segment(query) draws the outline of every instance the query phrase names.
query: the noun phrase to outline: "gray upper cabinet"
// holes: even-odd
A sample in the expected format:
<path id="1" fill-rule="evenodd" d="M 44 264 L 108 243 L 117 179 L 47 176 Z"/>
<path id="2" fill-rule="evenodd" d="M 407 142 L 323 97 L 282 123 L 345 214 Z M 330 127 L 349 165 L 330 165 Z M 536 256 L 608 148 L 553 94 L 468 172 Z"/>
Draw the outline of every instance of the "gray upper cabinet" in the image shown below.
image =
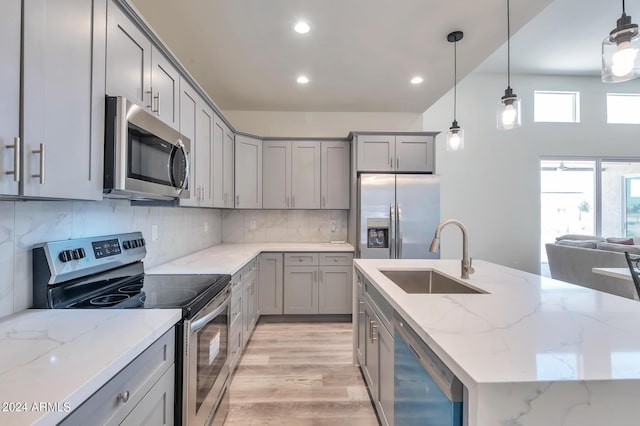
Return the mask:
<path id="1" fill-rule="evenodd" d="M 124 96 L 149 112 L 159 117 L 162 121 L 176 129 L 180 127 L 179 109 L 180 105 L 180 74 L 161 52 L 135 23 L 131 21 L 117 5 L 111 0 L 108 6 L 107 53 L 107 94 L 111 96 Z"/>
<path id="2" fill-rule="evenodd" d="M 154 45 L 153 45 L 151 59 L 152 63 L 151 82 L 152 102 L 152 110 L 162 121 L 176 129 L 179 127 L 179 90 L 180 76 L 178 72 L 175 68 Z"/>
<path id="3" fill-rule="evenodd" d="M 19 190 L 19 182 L 20 176 L 19 171 L 20 157 L 19 123 L 20 99 L 20 66 L 21 0 L 4 0 L 0 17 L 0 194 L 7 195 L 17 195 Z"/>
<path id="4" fill-rule="evenodd" d="M 234 193 L 233 189 L 234 169 L 234 134 L 219 116 L 215 114 L 213 137 L 214 137 L 213 168 L 214 174 L 213 185 L 213 206 L 217 208 L 234 208 Z"/>
<path id="5" fill-rule="evenodd" d="M 264 253 L 260 255 L 259 282 L 259 310 L 261 315 L 283 315 L 283 253 Z"/>
<path id="6" fill-rule="evenodd" d="M 99 160 L 103 133 L 104 109 L 104 82 L 104 26 L 99 18 L 94 21 L 94 13 L 103 17 L 106 6 L 103 1 L 69 0 L 64 2 L 49 0 L 30 0 L 23 3 L 23 73 L 22 77 L 23 97 L 22 121 L 24 122 L 21 147 L 23 162 L 21 187 L 23 195 L 28 196 L 73 199 L 102 199 L 102 168 Z"/>
<path id="7" fill-rule="evenodd" d="M 338 141 L 333 142 L 323 141 L 321 145 L 321 209 L 349 209 L 350 173 L 350 143 Z"/>
<path id="8" fill-rule="evenodd" d="M 189 186 L 190 190 L 190 198 L 180 198 L 180 206 L 212 207 L 212 160 L 213 138 L 213 112 L 186 81 L 180 80 L 180 106 L 179 110 L 180 122 L 179 131 L 191 141 Z"/>
<path id="9" fill-rule="evenodd" d="M 312 141 L 294 141 L 292 144 L 292 160 L 291 173 L 292 177 L 291 190 L 291 202 L 292 208 L 301 209 L 319 209 L 321 200 L 320 189 L 320 167 L 321 161 L 320 142 Z"/>
<path id="10" fill-rule="evenodd" d="M 263 142 L 263 208 L 270 209 L 283 209 L 290 208 L 291 186 L 291 143 L 288 141 L 276 141 L 270 140 Z"/>
<path id="11" fill-rule="evenodd" d="M 434 172 L 434 136 L 415 136 L 397 135 L 395 139 L 396 171 L 401 172 Z"/>
<path id="12" fill-rule="evenodd" d="M 151 62 L 152 46 L 151 42 L 147 37 L 123 12 L 113 1 L 109 1 L 108 6 L 107 37 L 107 70 L 106 91 L 109 96 L 124 96 L 129 100 L 150 111 L 152 107 L 151 76 Z"/>
<path id="13" fill-rule="evenodd" d="M 262 166 L 263 162 L 262 141 L 261 139 L 240 135 L 237 135 L 235 139 L 235 208 L 245 208 L 258 209 L 262 208 Z"/>
<path id="14" fill-rule="evenodd" d="M 393 135 L 374 135 L 360 134 L 356 135 L 357 143 L 357 165 L 358 171 L 365 172 L 414 172 L 433 173 L 435 169 L 434 157 L 435 153 L 435 135 L 405 135 L 401 134 Z"/>

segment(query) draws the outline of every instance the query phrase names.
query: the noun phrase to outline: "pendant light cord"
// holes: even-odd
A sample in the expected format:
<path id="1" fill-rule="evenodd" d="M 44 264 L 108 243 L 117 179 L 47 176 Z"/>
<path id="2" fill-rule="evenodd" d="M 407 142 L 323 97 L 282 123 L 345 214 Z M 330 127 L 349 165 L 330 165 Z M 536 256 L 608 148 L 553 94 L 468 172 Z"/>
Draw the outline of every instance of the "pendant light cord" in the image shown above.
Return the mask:
<path id="1" fill-rule="evenodd" d="M 508 88 L 510 88 L 510 0 L 507 0 L 507 39 L 508 61 Z"/>
<path id="2" fill-rule="evenodd" d="M 457 103 L 457 42 L 458 41 L 454 42 L 454 121 L 457 121 L 456 117 Z"/>

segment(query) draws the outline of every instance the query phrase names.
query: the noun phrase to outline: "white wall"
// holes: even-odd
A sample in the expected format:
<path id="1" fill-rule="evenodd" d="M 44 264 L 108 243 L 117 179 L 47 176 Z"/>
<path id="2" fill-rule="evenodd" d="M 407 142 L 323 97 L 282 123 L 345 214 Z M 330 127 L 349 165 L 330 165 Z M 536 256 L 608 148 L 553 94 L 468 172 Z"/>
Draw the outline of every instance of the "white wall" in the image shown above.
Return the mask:
<path id="1" fill-rule="evenodd" d="M 221 242 L 222 236 L 222 210 L 160 207 L 132 207 L 126 200 L 105 200 L 99 202 L 69 201 L 0 201 L 0 318 L 32 306 L 32 263 L 31 248 L 38 243 L 63 239 L 137 231 L 141 231 L 147 242 L 147 255 L 144 261 L 147 268 L 194 252 Z M 154 224 L 159 226 L 158 241 L 151 241 L 151 228 Z M 209 230 L 204 233 L 205 221 Z"/>
<path id="2" fill-rule="evenodd" d="M 261 136 L 272 137 L 286 136 L 291 137 L 346 137 L 350 131 L 422 131 L 422 113 L 389 113 L 367 112 L 305 112 L 283 111 L 223 111 L 224 114 L 237 130 Z"/>
<path id="3" fill-rule="evenodd" d="M 496 104 L 506 88 L 506 75 L 473 73 L 458 84 L 458 121 L 465 131 L 465 150 L 458 152 L 446 152 L 445 147 L 445 135 L 453 117 L 453 95 L 451 90 L 423 114 L 423 130 L 443 132 L 437 139 L 436 167 L 441 179 L 441 219 L 455 218 L 461 220 L 469 230 L 470 256 L 535 273 L 539 271 L 540 195 L 539 160 L 541 156 L 587 156 L 640 157 L 640 125 L 607 125 L 606 120 L 606 92 L 640 93 L 640 81 L 606 85 L 596 77 L 530 76 L 512 76 L 512 87 L 522 100 L 523 124 L 521 128 L 508 131 L 497 131 L 495 125 Z M 533 90 L 580 90 L 581 104 L 581 124 L 533 123 Z M 445 231 L 442 240 L 442 258 L 459 258 L 461 254 L 459 230 L 451 228 Z"/>

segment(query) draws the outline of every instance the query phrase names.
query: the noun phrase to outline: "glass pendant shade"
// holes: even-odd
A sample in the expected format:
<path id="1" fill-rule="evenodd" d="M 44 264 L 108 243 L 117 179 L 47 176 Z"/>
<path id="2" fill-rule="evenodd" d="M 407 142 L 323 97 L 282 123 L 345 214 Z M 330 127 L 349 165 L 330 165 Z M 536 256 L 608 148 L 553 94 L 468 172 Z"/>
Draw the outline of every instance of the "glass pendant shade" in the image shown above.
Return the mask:
<path id="1" fill-rule="evenodd" d="M 497 128 L 500 130 L 510 130 L 521 126 L 521 118 L 520 99 L 513 93 L 511 88 L 507 88 L 505 91 L 505 95 L 498 101 L 497 112 Z"/>
<path id="2" fill-rule="evenodd" d="M 634 79 L 640 76 L 640 36 L 638 30 L 638 25 L 631 23 L 631 17 L 623 13 L 622 17 L 617 21 L 617 26 L 604 40 L 602 44 L 602 82 L 622 82 Z"/>
<path id="3" fill-rule="evenodd" d="M 455 120 L 447 133 L 446 144 L 446 151 L 458 151 L 464 149 L 464 130 L 458 126 L 457 120 L 456 122 Z"/>

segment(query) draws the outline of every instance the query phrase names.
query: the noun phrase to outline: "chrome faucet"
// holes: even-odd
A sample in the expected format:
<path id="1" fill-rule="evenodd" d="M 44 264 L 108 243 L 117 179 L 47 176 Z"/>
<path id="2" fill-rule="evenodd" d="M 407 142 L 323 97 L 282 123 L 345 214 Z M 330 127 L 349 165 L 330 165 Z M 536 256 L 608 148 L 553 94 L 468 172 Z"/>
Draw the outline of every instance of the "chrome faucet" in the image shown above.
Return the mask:
<path id="1" fill-rule="evenodd" d="M 469 258 L 468 253 L 468 245 L 467 230 L 461 222 L 453 219 L 449 219 L 440 223 L 436 230 L 429 250 L 433 253 L 437 253 L 439 248 L 441 230 L 447 225 L 452 224 L 456 225 L 461 230 L 463 239 L 463 257 L 461 261 L 461 278 L 468 279 L 470 274 L 474 273 L 474 269 L 472 266 L 472 259 Z"/>

